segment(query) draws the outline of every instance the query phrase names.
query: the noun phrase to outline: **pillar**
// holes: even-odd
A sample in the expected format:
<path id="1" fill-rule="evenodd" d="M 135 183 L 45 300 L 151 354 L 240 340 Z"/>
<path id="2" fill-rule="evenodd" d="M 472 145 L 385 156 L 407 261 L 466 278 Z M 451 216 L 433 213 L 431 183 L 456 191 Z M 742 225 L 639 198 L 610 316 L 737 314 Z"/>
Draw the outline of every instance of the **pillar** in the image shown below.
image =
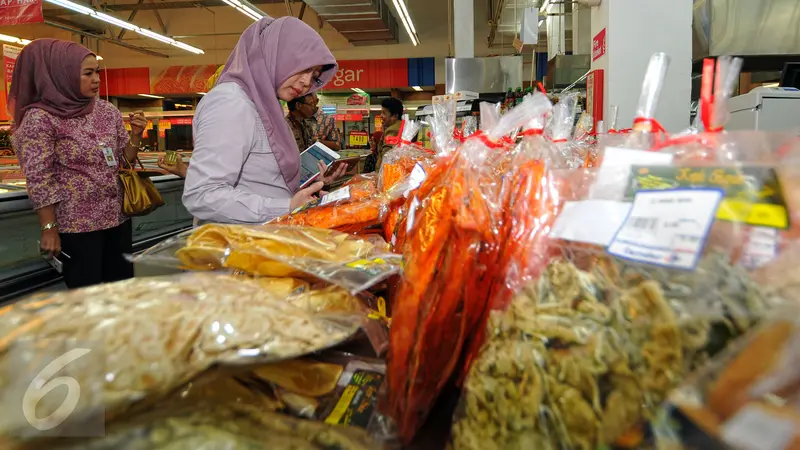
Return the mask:
<path id="1" fill-rule="evenodd" d="M 453 24 L 454 52 L 456 58 L 474 58 L 475 52 L 475 40 L 474 33 L 475 29 L 474 12 L 474 4 L 473 0 L 453 0 Z"/>
<path id="2" fill-rule="evenodd" d="M 604 117 L 610 117 L 610 105 L 618 105 L 618 128 L 630 127 L 634 118 L 641 86 L 647 65 L 653 53 L 664 52 L 670 56 L 670 64 L 657 108 L 656 117 L 669 132 L 684 130 L 689 124 L 689 110 L 691 94 L 692 40 L 692 22 L 693 0 L 601 0 L 600 6 L 592 7 L 591 18 L 591 31 L 593 38 L 605 30 L 606 50 L 605 54 L 592 62 L 592 68 L 605 70 L 604 83 Z"/>
<path id="3" fill-rule="evenodd" d="M 592 49 L 591 18 L 591 8 L 588 6 L 583 6 L 576 4 L 572 4 L 572 47 L 574 55 L 584 55 L 591 54 Z"/>
<path id="4" fill-rule="evenodd" d="M 559 55 L 564 55 L 566 52 L 566 11 L 565 2 L 562 1 L 555 3 L 551 0 L 545 0 L 541 13 L 546 15 L 546 27 L 548 51 L 548 61 Z"/>

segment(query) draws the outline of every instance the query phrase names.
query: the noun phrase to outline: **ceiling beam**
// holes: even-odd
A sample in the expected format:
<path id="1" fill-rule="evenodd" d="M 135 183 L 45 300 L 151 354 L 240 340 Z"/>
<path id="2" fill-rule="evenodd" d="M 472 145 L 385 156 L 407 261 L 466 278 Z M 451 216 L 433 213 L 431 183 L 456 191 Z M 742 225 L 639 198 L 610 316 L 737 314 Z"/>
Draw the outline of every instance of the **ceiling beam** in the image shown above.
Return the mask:
<path id="1" fill-rule="evenodd" d="M 135 10 L 130 13 L 128 20 L 126 21 L 130 23 L 131 23 L 137 14 L 139 10 Z M 117 40 L 122 40 L 124 36 L 128 30 L 123 28 L 120 32 L 117 37 Z M 144 1 L 145 0 L 138 0 L 137 4 L 141 5 Z"/>
<path id="2" fill-rule="evenodd" d="M 49 21 L 51 20 L 45 20 L 44 24 L 87 37 L 100 40 L 151 56 L 165 58 L 169 58 L 168 55 L 137 46 L 102 35 L 97 34 L 77 28 L 72 27 L 59 22 Z"/>

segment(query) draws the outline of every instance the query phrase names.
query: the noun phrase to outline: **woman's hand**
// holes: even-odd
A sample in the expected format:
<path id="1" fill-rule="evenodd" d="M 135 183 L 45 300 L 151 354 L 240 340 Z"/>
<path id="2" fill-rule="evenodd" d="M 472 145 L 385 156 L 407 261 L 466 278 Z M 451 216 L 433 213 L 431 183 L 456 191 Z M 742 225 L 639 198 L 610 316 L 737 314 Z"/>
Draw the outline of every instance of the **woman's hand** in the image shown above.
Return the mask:
<path id="1" fill-rule="evenodd" d="M 61 250 L 61 246 L 60 237 L 57 230 L 52 228 L 47 230 L 42 231 L 40 242 L 40 248 L 42 252 L 51 256 L 57 256 Z"/>
<path id="2" fill-rule="evenodd" d="M 306 188 L 299 191 L 291 198 L 290 203 L 290 212 L 294 211 L 298 208 L 303 206 L 307 203 L 315 199 L 315 195 L 324 187 L 324 183 L 319 181 Z"/>
<path id="3" fill-rule="evenodd" d="M 320 175 L 320 181 L 327 185 L 339 179 L 346 173 L 347 169 L 347 164 L 340 164 L 332 174 L 326 176 L 327 167 L 323 161 L 318 161 L 318 167 Z"/>
<path id="4" fill-rule="evenodd" d="M 160 156 L 157 163 L 160 168 L 170 173 L 182 178 L 186 178 L 187 170 L 187 166 L 184 161 L 181 155 L 177 154 L 176 164 L 172 166 L 165 164 L 164 160 L 164 156 Z"/>
<path id="5" fill-rule="evenodd" d="M 140 110 L 129 114 L 129 120 L 133 136 L 137 137 L 141 137 L 147 125 L 147 120 L 144 115 L 144 112 Z"/>

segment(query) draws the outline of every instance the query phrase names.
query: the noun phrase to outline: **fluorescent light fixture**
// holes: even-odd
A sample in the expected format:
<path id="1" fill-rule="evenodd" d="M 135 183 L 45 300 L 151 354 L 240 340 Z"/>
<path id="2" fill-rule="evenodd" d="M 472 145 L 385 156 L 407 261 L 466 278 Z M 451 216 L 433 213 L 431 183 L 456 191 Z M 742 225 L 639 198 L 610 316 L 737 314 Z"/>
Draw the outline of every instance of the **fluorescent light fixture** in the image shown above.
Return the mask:
<path id="1" fill-rule="evenodd" d="M 222 0 L 227 4 L 243 14 L 256 21 L 260 19 L 265 16 L 265 14 L 252 5 L 246 2 L 242 2 L 239 0 Z"/>
<path id="2" fill-rule="evenodd" d="M 541 27 L 545 20 L 546 19 L 540 19 L 538 23 L 538 26 Z"/>
<path id="3" fill-rule="evenodd" d="M 138 96 L 150 98 L 159 99 L 164 99 L 164 97 L 150 94 L 138 94 Z"/>
<path id="4" fill-rule="evenodd" d="M 417 35 L 412 21 L 405 5 L 404 0 L 393 0 L 393 3 L 400 17 L 401 21 L 409 36 L 414 46 L 420 45 L 419 39 Z"/>
<path id="5" fill-rule="evenodd" d="M 3 34 L 0 34 L 0 41 L 23 45 L 23 46 L 28 44 L 32 41 L 28 40 L 19 38 Z"/>
<path id="6" fill-rule="evenodd" d="M 778 82 L 774 82 L 770 83 L 766 83 L 762 84 L 762 87 L 774 88 L 780 86 L 780 83 Z"/>
<path id="7" fill-rule="evenodd" d="M 176 47 L 195 54 L 204 54 L 204 51 L 200 49 L 148 30 L 139 27 L 126 21 L 117 18 L 82 5 L 73 2 L 69 0 L 46 0 L 47 2 L 91 17 L 121 28 L 132 31 L 147 37 Z"/>
<path id="8" fill-rule="evenodd" d="M 352 88 L 350 89 L 357 93 L 363 95 L 367 95 L 367 93 L 363 90 L 359 88 Z"/>
<path id="9" fill-rule="evenodd" d="M 423 91 L 423 89 L 419 86 L 412 86 L 412 90 L 413 89 L 416 91 Z"/>
<path id="10" fill-rule="evenodd" d="M 546 12 L 547 8 L 549 7 L 550 1 L 551 0 L 544 0 L 540 8 L 540 12 Z"/>
<path id="11" fill-rule="evenodd" d="M 202 96 L 206 95 L 206 92 L 197 92 L 197 94 Z"/>

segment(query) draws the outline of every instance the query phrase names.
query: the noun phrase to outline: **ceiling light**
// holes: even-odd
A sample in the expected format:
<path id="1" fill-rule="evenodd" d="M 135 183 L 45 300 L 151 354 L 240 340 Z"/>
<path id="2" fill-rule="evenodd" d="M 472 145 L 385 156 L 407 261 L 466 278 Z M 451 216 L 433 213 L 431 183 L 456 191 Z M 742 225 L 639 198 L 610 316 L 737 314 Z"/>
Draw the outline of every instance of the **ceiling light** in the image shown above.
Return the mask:
<path id="1" fill-rule="evenodd" d="M 68 0 L 45 0 L 48 2 L 79 13 L 90 16 L 96 19 L 127 30 L 134 31 L 139 34 L 196 54 L 204 54 L 204 51 L 200 49 L 148 30 L 139 27 L 128 22 Z"/>
<path id="2" fill-rule="evenodd" d="M 99 55 L 95 55 L 95 56 L 98 61 L 102 61 L 104 59 L 103 57 Z"/>
<path id="3" fill-rule="evenodd" d="M 547 8 L 549 7 L 550 1 L 551 0 L 544 0 L 540 8 L 540 12 L 546 12 Z"/>
<path id="4" fill-rule="evenodd" d="M 243 14 L 256 21 L 267 15 L 259 9 L 245 0 L 222 0 L 227 4 Z"/>
<path id="5" fill-rule="evenodd" d="M 19 38 L 3 34 L 0 34 L 0 41 L 18 44 L 23 45 L 23 46 L 28 44 L 32 41 L 28 40 Z"/>
<path id="6" fill-rule="evenodd" d="M 197 94 L 202 96 L 206 95 L 206 92 L 197 92 Z"/>
<path id="7" fill-rule="evenodd" d="M 403 24 L 411 40 L 413 45 L 416 46 L 420 43 L 414 27 L 413 22 L 410 17 L 407 10 L 405 5 L 404 0 L 393 0 L 394 5 Z"/>
<path id="8" fill-rule="evenodd" d="M 357 93 L 363 95 L 367 95 L 367 93 L 363 90 L 359 88 L 352 88 L 350 89 Z"/>
<path id="9" fill-rule="evenodd" d="M 423 89 L 419 86 L 412 86 L 412 90 L 413 89 L 416 91 L 423 91 Z"/>
<path id="10" fill-rule="evenodd" d="M 545 20 L 546 19 L 540 19 L 538 23 L 538 26 L 541 27 Z"/>
<path id="11" fill-rule="evenodd" d="M 164 97 L 150 94 L 138 94 L 138 96 L 150 98 L 159 99 L 164 99 Z"/>

